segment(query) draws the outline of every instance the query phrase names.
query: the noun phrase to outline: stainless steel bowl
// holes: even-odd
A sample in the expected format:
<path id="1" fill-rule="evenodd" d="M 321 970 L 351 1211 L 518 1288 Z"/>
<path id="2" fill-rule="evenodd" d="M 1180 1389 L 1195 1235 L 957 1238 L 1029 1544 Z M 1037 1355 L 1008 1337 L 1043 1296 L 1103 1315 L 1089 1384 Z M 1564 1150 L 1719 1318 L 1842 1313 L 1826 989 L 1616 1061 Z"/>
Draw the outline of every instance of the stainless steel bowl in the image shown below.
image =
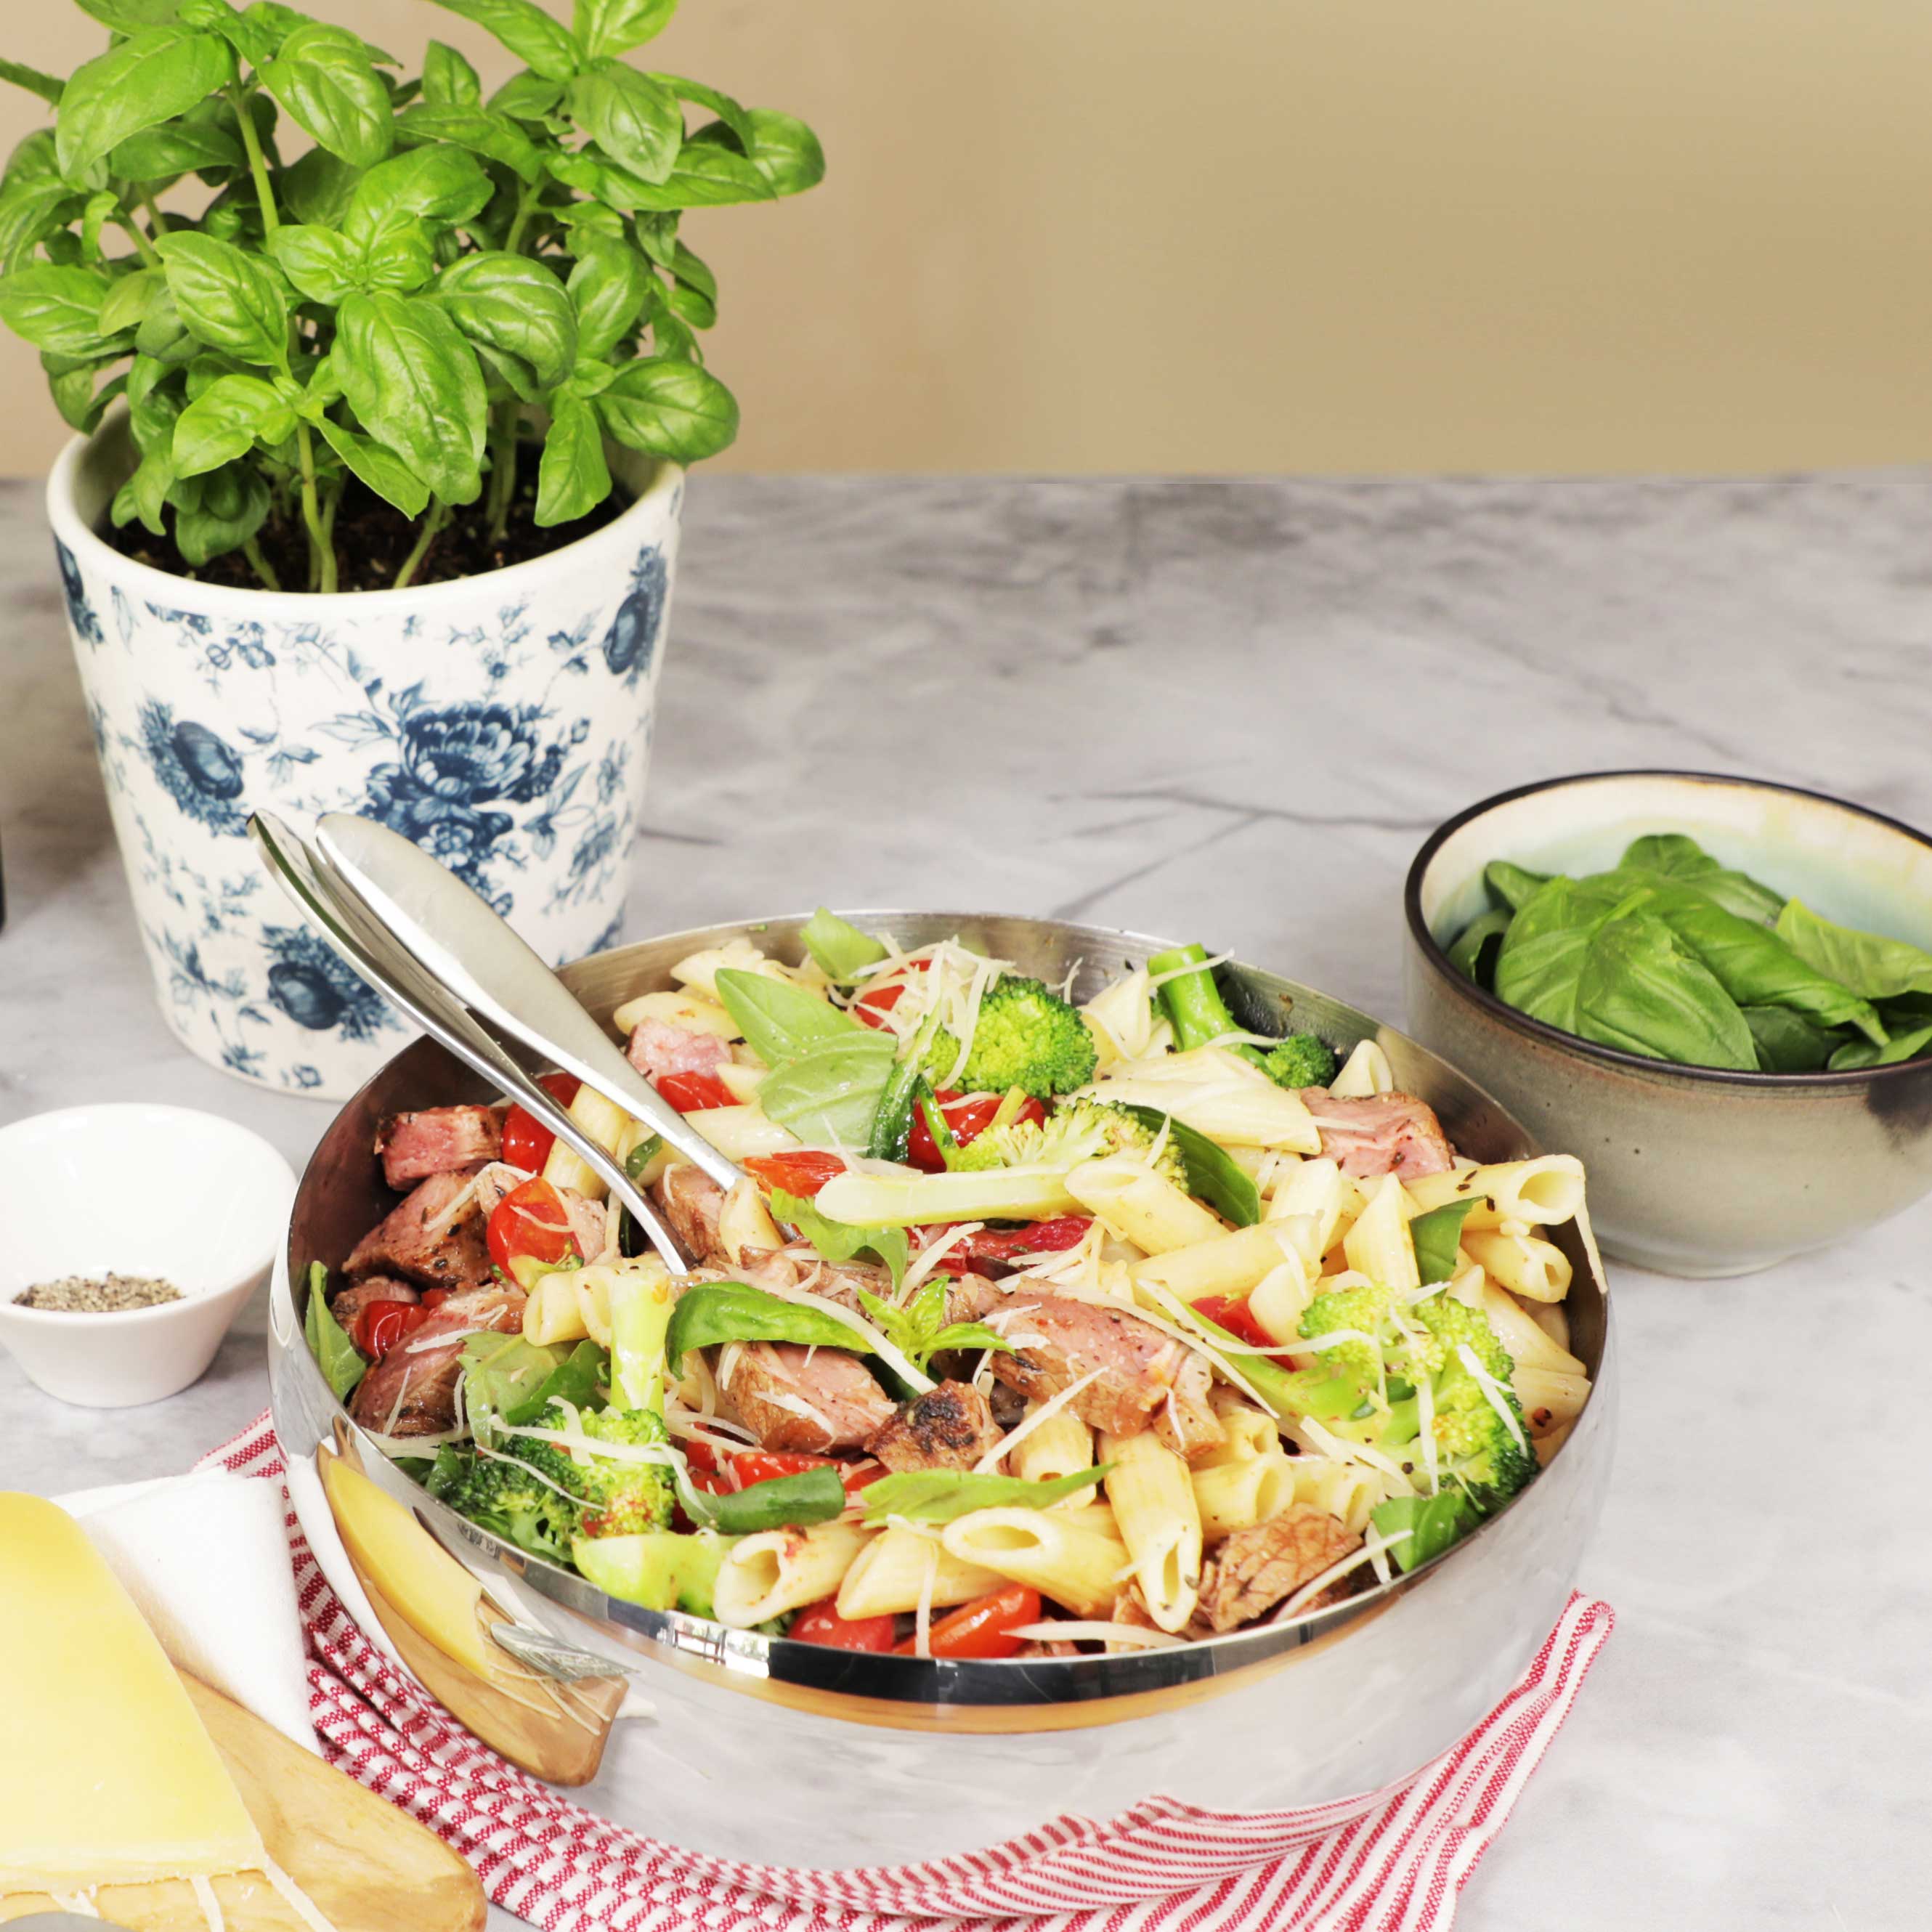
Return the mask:
<path id="1" fill-rule="evenodd" d="M 1417 1574 L 1349 1600 L 1308 1623 L 1135 1654 L 997 1664 L 860 1655 L 649 1611 L 608 1598 L 579 1576 L 530 1561 L 428 1498 L 363 1441 L 370 1472 L 482 1574 L 514 1579 L 516 1601 L 563 1640 L 646 1670 L 641 1687 L 658 1708 L 652 1724 L 624 1727 L 619 1776 L 650 1792 L 648 1815 L 629 1820 L 689 1850 L 770 1863 L 830 1868 L 904 1862 L 990 1846 L 1066 1813 L 1106 1820 L 1153 1794 L 1244 1812 L 1373 1798 L 1454 1744 L 1524 1671 L 1564 1604 L 1601 1504 L 1611 1463 L 1615 1394 L 1606 1285 L 1573 1227 L 1561 1235 L 1574 1265 L 1571 1347 L 1588 1365 L 1595 1390 L 1568 1442 L 1541 1478 L 1506 1512 Z M 491 1097 L 442 1049 L 423 1040 L 397 1057 L 344 1108 L 314 1151 L 297 1196 L 269 1351 L 276 1431 L 290 1457 L 309 1456 L 346 1418 L 301 1340 L 302 1283 L 312 1260 L 335 1264 L 392 1202 L 371 1152 L 376 1122 L 392 1111 Z M 1485 1161 L 1534 1152 L 1523 1129 L 1489 1095 L 1406 1036 L 1321 993 L 1251 967 L 1231 967 L 1238 1011 L 1259 1030 L 1308 1026 L 1342 1048 L 1371 1037 L 1388 1053 L 1399 1084 L 1430 1101 L 1458 1147 Z M 956 934 L 1086 998 L 1118 972 L 1170 943 L 1107 928 L 972 914 L 874 912 L 848 915 L 915 946 Z M 668 968 L 686 953 L 743 934 L 783 956 L 796 956 L 801 918 L 790 916 L 679 933 L 582 960 L 563 976 L 600 1018 L 638 993 L 668 984 Z"/>

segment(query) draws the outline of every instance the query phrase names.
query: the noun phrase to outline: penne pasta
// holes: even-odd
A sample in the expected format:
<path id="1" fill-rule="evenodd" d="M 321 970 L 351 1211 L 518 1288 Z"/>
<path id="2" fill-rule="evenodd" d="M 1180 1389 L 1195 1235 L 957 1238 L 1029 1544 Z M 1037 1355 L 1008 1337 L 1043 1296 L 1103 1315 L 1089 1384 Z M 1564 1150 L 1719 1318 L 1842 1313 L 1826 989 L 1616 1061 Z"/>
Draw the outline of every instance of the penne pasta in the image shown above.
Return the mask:
<path id="1" fill-rule="evenodd" d="M 1398 1289 L 1414 1288 L 1420 1285 L 1420 1271 L 1409 1232 L 1403 1186 L 1391 1173 L 1373 1183 L 1368 1202 L 1343 1238 L 1343 1251 L 1349 1266 L 1382 1286 Z"/>
<path id="2" fill-rule="evenodd" d="M 1264 1072 L 1222 1048 L 1209 1046 L 1120 1064 L 1110 1070 L 1093 1090 L 1100 1099 L 1150 1106 L 1167 1112 L 1228 1148 L 1252 1146 L 1318 1154 L 1321 1138 L 1307 1108 L 1295 1094 L 1277 1086 Z"/>
<path id="3" fill-rule="evenodd" d="M 1372 1510 L 1388 1497 L 1388 1483 L 1373 1469 L 1364 1466 L 1322 1456 L 1299 1456 L 1289 1459 L 1294 1484 L 1294 1501 L 1324 1510 L 1357 1535 L 1365 1532 Z"/>
<path id="4" fill-rule="evenodd" d="M 1280 1450 L 1280 1430 L 1274 1418 L 1254 1406 L 1238 1391 L 1220 1385 L 1210 1395 L 1210 1403 L 1224 1432 L 1224 1439 L 1191 1466 L 1196 1471 L 1249 1460 Z"/>
<path id="5" fill-rule="evenodd" d="M 687 1122 L 716 1149 L 734 1159 L 782 1151 L 800 1145 L 799 1140 L 786 1129 L 769 1119 L 755 1102 L 728 1107 L 693 1110 L 685 1116 Z"/>
<path id="6" fill-rule="evenodd" d="M 692 991 L 662 991 L 645 994 L 619 1006 L 612 1016 L 612 1026 L 627 1037 L 644 1019 L 656 1019 L 690 1032 L 711 1034 L 728 1041 L 740 1038 L 738 1028 L 725 1008 L 715 1000 Z"/>
<path id="7" fill-rule="evenodd" d="M 1172 1032 L 1154 1005 L 1146 970 L 1136 968 L 1114 981 L 1081 1010 L 1096 1043 L 1098 1068 L 1102 1071 L 1120 1060 L 1140 1060 L 1161 1050 L 1156 1031 Z"/>
<path id="8" fill-rule="evenodd" d="M 715 1587 L 714 1609 L 718 1621 L 734 1628 L 749 1628 L 772 1617 L 835 1595 L 866 1540 L 866 1532 L 840 1520 L 805 1528 L 790 1527 L 744 1536 L 731 1546 L 721 1563 Z"/>
<path id="9" fill-rule="evenodd" d="M 1574 1273 L 1569 1260 L 1554 1244 L 1524 1234 L 1480 1229 L 1464 1232 L 1461 1245 L 1470 1259 L 1480 1264 L 1490 1279 L 1509 1292 L 1542 1303 L 1559 1302 L 1569 1289 Z"/>
<path id="10" fill-rule="evenodd" d="M 1522 1306 L 1472 1269 L 1456 1277 L 1452 1289 L 1457 1298 L 1484 1315 L 1519 1371 L 1532 1367 L 1560 1375 L 1582 1376 L 1584 1364 L 1553 1341 L 1530 1316 Z"/>
<path id="11" fill-rule="evenodd" d="M 1248 1313 L 1264 1334 L 1272 1340 L 1289 1345 L 1300 1339 L 1300 1320 L 1313 1298 L 1314 1288 L 1307 1270 L 1298 1255 L 1268 1273 L 1248 1296 Z"/>
<path id="12" fill-rule="evenodd" d="M 1265 1222 L 1228 1233 L 1216 1224 L 1216 1233 L 1205 1240 L 1150 1256 L 1130 1266 L 1130 1276 L 1135 1282 L 1152 1281 L 1190 1304 L 1204 1296 L 1244 1297 L 1269 1274 L 1288 1261 L 1300 1267 L 1300 1257 L 1292 1223 Z"/>
<path id="13" fill-rule="evenodd" d="M 845 1572 L 836 1600 L 838 1615 L 849 1619 L 914 1612 L 922 1600 L 935 1606 L 950 1606 L 971 1600 L 998 1588 L 1004 1580 L 999 1574 L 952 1555 L 937 1534 L 928 1535 L 913 1528 L 890 1527 L 869 1538 Z"/>
<path id="14" fill-rule="evenodd" d="M 1338 1162 L 1328 1156 L 1306 1157 L 1280 1177 L 1268 1199 L 1265 1216 L 1270 1220 L 1305 1218 L 1311 1222 L 1302 1242 L 1304 1256 L 1312 1265 L 1336 1242 L 1341 1234 L 1345 1209 L 1349 1205 L 1353 1184 L 1342 1174 Z"/>
<path id="15" fill-rule="evenodd" d="M 1099 1506 L 1076 1511 L 1010 1508 L 984 1510 L 962 1516 L 946 1526 L 943 1535 L 946 1549 L 961 1562 L 982 1566 L 1005 1578 L 1029 1585 L 1078 1617 L 1106 1616 L 1118 1594 L 1130 1558 L 1110 1507 Z"/>
<path id="16" fill-rule="evenodd" d="M 1210 1544 L 1235 1532 L 1271 1519 L 1296 1499 L 1296 1483 L 1292 1464 L 1277 1446 L 1272 1453 L 1193 1470 L 1192 1478 L 1203 1541 Z"/>
<path id="17" fill-rule="evenodd" d="M 1494 1228 L 1512 1220 L 1533 1226 L 1556 1225 L 1575 1217 L 1583 1201 L 1584 1180 L 1582 1163 L 1574 1156 L 1559 1154 L 1417 1177 L 1407 1184 L 1411 1197 L 1421 1211 L 1470 1198 L 1475 1203 L 1463 1225 L 1465 1232 Z"/>
<path id="18" fill-rule="evenodd" d="M 1106 1480 L 1106 1495 L 1150 1614 L 1160 1628 L 1174 1632 L 1184 1629 L 1192 1615 L 1198 1595 L 1203 1529 L 1188 1464 L 1150 1431 L 1128 1437 L 1102 1434 L 1097 1448 L 1102 1462 L 1110 1466 Z"/>
<path id="19" fill-rule="evenodd" d="M 1027 1480 L 1056 1480 L 1093 1467 L 1095 1458 L 1093 1431 L 1067 1408 L 1061 1408 L 1030 1430 L 1012 1450 L 1008 1460 L 1010 1473 Z M 1097 1490 L 1089 1486 L 1067 1499 L 1066 1507 L 1082 1507 L 1096 1500 Z"/>
<path id="20" fill-rule="evenodd" d="M 1166 1178 L 1128 1156 L 1116 1155 L 1076 1166 L 1066 1178 L 1066 1190 L 1074 1199 L 1091 1210 L 1118 1238 L 1133 1243 L 1152 1256 L 1220 1238 L 1228 1232 L 1219 1218 Z"/>
<path id="21" fill-rule="evenodd" d="M 1366 1039 L 1358 1041 L 1330 1084 L 1329 1091 L 1340 1097 L 1366 1097 L 1391 1092 L 1395 1084 L 1394 1073 L 1384 1048 L 1374 1040 Z"/>
<path id="22" fill-rule="evenodd" d="M 1562 1303 L 1532 1302 L 1526 1306 L 1525 1312 L 1559 1348 L 1569 1353 L 1570 1330 L 1568 1315 Z"/>
<path id="23" fill-rule="evenodd" d="M 625 1110 L 586 1083 L 580 1086 L 566 1111 L 591 1141 L 614 1154 L 622 1146 L 635 1123 Z M 545 1162 L 542 1177 L 556 1187 L 569 1187 L 586 1200 L 601 1201 L 607 1191 L 604 1182 L 560 1138 L 553 1143 Z"/>
<path id="24" fill-rule="evenodd" d="M 716 1076 L 737 1102 L 747 1102 L 754 1100 L 768 1075 L 766 1069 L 734 1062 L 722 1063 L 716 1070 Z"/>
<path id="25" fill-rule="evenodd" d="M 1590 1384 L 1583 1375 L 1520 1365 L 1511 1379 L 1531 1434 L 1534 1436 L 1571 1423 L 1580 1412 L 1589 1394 Z"/>
<path id="26" fill-rule="evenodd" d="M 559 1270 L 540 1276 L 526 1299 L 522 1330 L 525 1340 L 538 1346 L 590 1339 L 607 1348 L 611 1340 L 610 1309 L 612 1288 L 621 1276 L 655 1286 L 669 1280 L 668 1271 L 660 1258 L 652 1255 Z"/>
<path id="27" fill-rule="evenodd" d="M 742 1265 L 750 1252 L 775 1250 L 785 1244 L 766 1208 L 757 1183 L 747 1177 L 736 1182 L 727 1192 L 718 1215 L 719 1245 L 735 1264 Z"/>

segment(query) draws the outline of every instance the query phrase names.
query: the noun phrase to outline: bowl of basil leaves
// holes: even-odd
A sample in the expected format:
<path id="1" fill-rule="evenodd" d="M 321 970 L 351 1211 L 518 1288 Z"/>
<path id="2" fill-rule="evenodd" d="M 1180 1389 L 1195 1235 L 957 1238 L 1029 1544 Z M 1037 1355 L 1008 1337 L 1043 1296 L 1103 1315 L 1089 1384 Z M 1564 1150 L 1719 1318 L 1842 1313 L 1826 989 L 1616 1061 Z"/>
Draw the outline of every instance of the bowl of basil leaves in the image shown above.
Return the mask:
<path id="1" fill-rule="evenodd" d="M 1680 1276 L 1744 1274 L 1859 1232 L 1932 1191 L 1932 838 L 1846 801 L 1775 784 L 1702 773 L 1626 770 L 1550 779 L 1484 800 L 1440 826 L 1417 854 L 1406 886 L 1408 1008 L 1414 1033 L 1497 1095 L 1546 1144 L 1574 1148 L 1588 1164 L 1594 1219 L 1604 1246 L 1622 1258 Z"/>

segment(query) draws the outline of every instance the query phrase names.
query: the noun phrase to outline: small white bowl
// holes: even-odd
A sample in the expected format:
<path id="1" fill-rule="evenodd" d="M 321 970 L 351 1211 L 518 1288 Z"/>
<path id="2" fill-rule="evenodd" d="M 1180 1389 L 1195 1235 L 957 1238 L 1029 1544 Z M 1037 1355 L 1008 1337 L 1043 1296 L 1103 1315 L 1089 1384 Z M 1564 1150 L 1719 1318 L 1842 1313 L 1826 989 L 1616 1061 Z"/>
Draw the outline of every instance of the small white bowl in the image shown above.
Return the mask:
<path id="1" fill-rule="evenodd" d="M 124 1408 L 160 1400 L 188 1387 L 206 1371 L 239 1310 L 265 1280 L 286 1227 L 296 1181 L 288 1162 L 260 1136 L 218 1116 L 164 1105 L 117 1103 L 80 1106 L 34 1116 L 0 1130 L 0 1339 L 34 1384 L 62 1401 L 89 1407 Z M 181 1300 L 118 1312 L 68 1312 L 20 1306 L 14 1298 L 30 1286 L 70 1276 L 98 1276 L 110 1272 L 165 1279 L 181 1291 Z"/>

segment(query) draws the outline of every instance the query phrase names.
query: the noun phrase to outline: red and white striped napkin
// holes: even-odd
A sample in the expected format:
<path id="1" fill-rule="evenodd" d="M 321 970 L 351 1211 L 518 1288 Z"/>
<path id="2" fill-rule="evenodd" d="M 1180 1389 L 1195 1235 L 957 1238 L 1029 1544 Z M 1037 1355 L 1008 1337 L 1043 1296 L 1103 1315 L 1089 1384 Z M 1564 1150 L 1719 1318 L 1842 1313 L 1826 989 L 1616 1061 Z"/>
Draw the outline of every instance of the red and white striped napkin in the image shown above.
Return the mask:
<path id="1" fill-rule="evenodd" d="M 986 1852 L 890 1870 L 812 1870 L 752 1866 L 667 1845 L 593 1814 L 490 1753 L 366 1639 L 329 1589 L 290 1510 L 286 1516 L 291 1559 L 309 1645 L 311 1713 L 326 1754 L 340 1768 L 430 1827 L 471 1862 L 496 1903 L 550 1932 L 912 1932 L 944 1918 L 952 1932 L 1448 1932 L 1460 1892 L 1562 1724 L 1614 1622 L 1609 1604 L 1574 1594 L 1525 1677 L 1459 1746 L 1364 1815 L 1338 1824 L 1332 1808 L 1246 1814 L 1214 1812 L 1159 1796 L 1104 1824 L 1069 1816 Z M 266 1415 L 196 1466 L 280 1481 L 284 1460 Z"/>

